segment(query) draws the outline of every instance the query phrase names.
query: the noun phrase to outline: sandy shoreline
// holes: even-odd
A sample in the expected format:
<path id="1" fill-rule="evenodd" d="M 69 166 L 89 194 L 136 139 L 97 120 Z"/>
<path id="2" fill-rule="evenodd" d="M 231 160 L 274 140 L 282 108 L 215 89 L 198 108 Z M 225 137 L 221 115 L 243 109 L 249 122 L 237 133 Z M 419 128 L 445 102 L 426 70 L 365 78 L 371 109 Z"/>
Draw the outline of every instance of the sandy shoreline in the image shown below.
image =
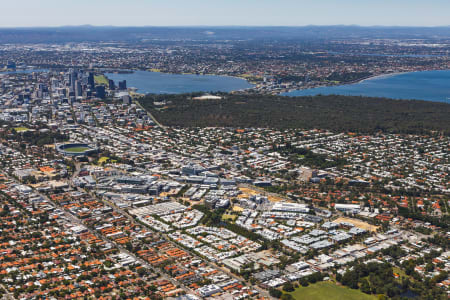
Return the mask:
<path id="1" fill-rule="evenodd" d="M 301 89 L 294 89 L 287 91 L 290 92 L 302 90 L 317 89 L 315 88 L 330 87 L 338 86 L 351 85 L 356 84 L 371 80 L 378 79 L 386 78 L 402 74 L 404 74 L 416 72 L 421 72 L 419 71 L 406 71 L 404 72 L 398 72 L 381 74 L 375 75 L 365 78 L 357 80 L 352 82 L 335 84 L 327 85 L 319 85 L 319 86 Z M 283 91 L 279 94 L 284 93 Z"/>
<path id="2" fill-rule="evenodd" d="M 386 78 L 402 74 L 412 73 L 415 71 L 407 71 L 403 72 L 398 72 L 382 74 L 371 76 L 367 78 L 360 80 L 354 83 L 360 83 L 362 82 L 371 80 L 376 79 Z M 355 84 L 353 83 L 348 83 L 351 84 Z"/>

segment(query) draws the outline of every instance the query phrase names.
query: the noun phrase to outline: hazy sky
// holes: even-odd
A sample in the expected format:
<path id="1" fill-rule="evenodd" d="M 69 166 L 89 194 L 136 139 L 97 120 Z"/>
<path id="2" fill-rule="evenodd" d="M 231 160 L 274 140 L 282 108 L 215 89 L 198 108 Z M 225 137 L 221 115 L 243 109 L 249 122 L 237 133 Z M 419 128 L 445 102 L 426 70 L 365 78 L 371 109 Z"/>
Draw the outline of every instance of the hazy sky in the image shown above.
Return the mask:
<path id="1" fill-rule="evenodd" d="M 335 24 L 431 26 L 450 25 L 450 0 L 0 0 L 0 27 L 52 26 L 89 24 L 94 25 L 139 26 L 152 25 L 157 26 L 202 25 L 331 25 Z"/>

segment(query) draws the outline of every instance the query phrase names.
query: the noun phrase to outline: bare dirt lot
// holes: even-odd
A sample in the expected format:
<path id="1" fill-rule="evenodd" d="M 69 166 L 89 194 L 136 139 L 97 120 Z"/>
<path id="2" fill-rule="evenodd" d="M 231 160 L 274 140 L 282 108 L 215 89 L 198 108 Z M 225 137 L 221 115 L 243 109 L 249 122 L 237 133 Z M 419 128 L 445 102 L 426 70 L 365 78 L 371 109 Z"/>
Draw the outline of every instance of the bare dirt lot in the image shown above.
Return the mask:
<path id="1" fill-rule="evenodd" d="M 344 217 L 340 217 L 337 219 L 333 221 L 337 223 L 340 222 L 345 222 L 350 223 L 359 228 L 374 232 L 380 227 L 378 226 L 372 225 L 365 222 L 357 219 L 353 219 Z"/>
<path id="2" fill-rule="evenodd" d="M 279 202 L 285 200 L 284 198 L 279 197 L 272 194 L 266 193 L 261 190 L 258 190 L 244 187 L 240 187 L 239 190 L 244 194 L 239 195 L 238 198 L 247 198 L 253 195 L 263 195 L 267 197 L 269 201 L 274 202 Z"/>

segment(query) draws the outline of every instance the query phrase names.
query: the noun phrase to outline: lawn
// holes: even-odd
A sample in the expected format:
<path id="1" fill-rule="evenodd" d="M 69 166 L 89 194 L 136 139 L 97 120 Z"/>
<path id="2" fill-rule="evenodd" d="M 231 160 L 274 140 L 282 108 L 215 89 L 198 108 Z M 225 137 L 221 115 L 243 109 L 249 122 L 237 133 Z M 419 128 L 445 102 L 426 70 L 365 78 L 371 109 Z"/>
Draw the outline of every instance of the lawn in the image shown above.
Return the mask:
<path id="1" fill-rule="evenodd" d="M 290 294 L 297 300 L 343 300 L 341 299 L 350 300 L 372 300 L 376 299 L 376 296 L 368 295 L 358 290 L 351 289 L 347 287 L 339 286 L 334 283 L 329 281 L 312 284 L 306 287 L 300 287 Z"/>
<path id="2" fill-rule="evenodd" d="M 17 132 L 25 132 L 29 130 L 28 128 L 24 127 L 17 127 L 13 129 Z"/>
<path id="3" fill-rule="evenodd" d="M 90 150 L 92 148 L 84 147 L 70 147 L 63 149 L 67 152 L 80 153 Z"/>
<path id="4" fill-rule="evenodd" d="M 103 84 L 108 85 L 109 83 L 108 79 L 103 75 L 95 75 L 94 78 L 95 83 L 98 84 Z"/>
<path id="5" fill-rule="evenodd" d="M 410 276 L 407 275 L 404 270 L 401 269 L 397 267 L 393 267 L 393 273 L 398 275 L 400 275 L 396 278 L 397 282 L 401 283 L 401 278 L 403 277 L 407 278 L 412 281 L 414 281 L 414 278 Z"/>
<path id="6" fill-rule="evenodd" d="M 223 215 L 222 216 L 222 220 L 226 221 L 229 220 L 234 221 L 236 220 L 238 216 L 236 215 L 225 214 Z"/>
<path id="7" fill-rule="evenodd" d="M 98 160 L 98 164 L 102 164 L 107 162 L 110 158 L 108 157 L 102 157 Z"/>

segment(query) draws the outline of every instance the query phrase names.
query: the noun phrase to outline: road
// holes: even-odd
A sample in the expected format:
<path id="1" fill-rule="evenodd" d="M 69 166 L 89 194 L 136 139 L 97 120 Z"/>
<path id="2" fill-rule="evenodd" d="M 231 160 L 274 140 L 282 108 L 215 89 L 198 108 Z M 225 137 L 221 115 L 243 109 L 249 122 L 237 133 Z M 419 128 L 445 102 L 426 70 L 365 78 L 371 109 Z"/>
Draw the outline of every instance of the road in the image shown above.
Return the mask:
<path id="1" fill-rule="evenodd" d="M 106 242 L 114 244 L 120 251 L 122 253 L 128 254 L 142 264 L 142 265 L 151 270 L 155 273 L 159 273 L 165 279 L 171 282 L 175 286 L 179 286 L 187 293 L 194 293 L 191 289 L 187 287 L 183 284 L 177 281 L 160 270 L 158 270 L 142 259 L 138 256 L 111 240 L 107 239 L 101 235 L 96 231 L 90 228 L 88 229 L 92 234 Z M 79 187 L 77 189 L 81 192 L 89 194 L 92 198 L 104 203 L 123 215 L 128 218 L 131 222 L 135 223 L 134 218 L 111 202 L 98 197 L 93 193 Z M 72 177 L 73 178 L 78 175 L 82 164 L 76 164 L 76 169 Z M 65 211 L 65 214 L 68 214 L 74 222 L 82 222 L 81 220 L 69 213 Z M 158 251 L 157 251 L 158 256 L 164 254 Z M 84 226 L 89 227 L 84 224 Z M 56 205 L 56 203 L 52 203 Z"/>
<path id="2" fill-rule="evenodd" d="M 232 278 L 241 282 L 243 279 L 224 268 L 220 267 L 216 264 L 200 258 L 194 253 L 188 249 L 184 247 L 180 246 L 185 251 L 194 258 L 199 259 L 206 262 L 209 267 L 220 270 Z M 80 191 L 86 192 L 92 197 L 114 208 L 118 212 L 127 217 L 130 221 L 135 222 L 134 217 L 124 210 L 116 206 L 113 202 L 99 198 L 94 193 L 80 189 L 79 187 Z M 262 289 L 257 286 L 251 286 L 251 288 L 256 290 L 263 296 L 267 298 L 271 298 L 267 291 Z M 164 233 L 159 233 L 161 237 L 168 241 L 171 241 L 170 237 Z M 178 284 L 185 288 L 185 290 L 190 290 L 179 282 Z M 160 255 L 163 253 L 156 252 Z M 145 226 L 150 230 L 152 229 Z M 177 245 L 179 244 L 174 244 Z"/>
<path id="3" fill-rule="evenodd" d="M 0 284 L 0 288 L 2 288 L 5 292 L 5 293 L 1 299 L 15 300 L 13 299 L 15 299 L 13 295 L 14 294 L 12 294 L 7 290 L 3 284 Z"/>
<path id="4" fill-rule="evenodd" d="M 156 124 L 165 131 L 167 131 L 167 128 L 160 123 L 159 122 L 155 117 L 140 104 L 138 100 L 136 100 L 134 101 L 137 106 L 146 112 L 148 116 L 152 119 L 155 124 Z"/>
<path id="5" fill-rule="evenodd" d="M 128 250 L 123 247 L 112 240 L 108 239 L 99 233 L 95 230 L 91 228 L 86 224 L 84 224 L 82 220 L 70 213 L 62 207 L 57 203 L 53 201 L 48 197 L 34 189 L 34 192 L 41 196 L 50 203 L 59 208 L 63 211 L 64 217 L 68 220 L 74 225 L 84 225 L 91 234 L 105 242 L 114 245 L 120 252 L 128 255 L 132 257 L 142 265 L 151 270 L 155 273 L 159 273 L 162 278 L 167 280 L 171 282 L 175 286 L 179 286 L 187 293 L 192 293 L 193 291 L 178 282 L 171 277 L 162 272 L 156 269 L 151 265 L 147 262 Z M 7 178 L 19 184 L 14 178 L 9 177 Z M 82 164 L 78 164 L 78 171 L 80 168 Z"/>

